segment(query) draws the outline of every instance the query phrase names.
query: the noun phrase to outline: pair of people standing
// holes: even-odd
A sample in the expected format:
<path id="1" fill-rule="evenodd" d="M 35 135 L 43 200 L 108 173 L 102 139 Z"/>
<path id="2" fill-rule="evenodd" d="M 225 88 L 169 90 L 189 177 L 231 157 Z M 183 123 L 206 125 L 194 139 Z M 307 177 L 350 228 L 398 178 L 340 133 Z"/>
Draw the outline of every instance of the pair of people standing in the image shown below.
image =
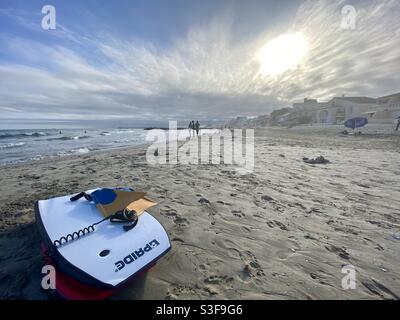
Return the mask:
<path id="1" fill-rule="evenodd" d="M 195 136 L 195 132 L 197 136 L 198 136 L 200 128 L 200 125 L 199 121 L 194 122 L 194 120 L 192 120 L 189 124 L 188 129 L 189 127 L 189 133 L 190 137 L 192 136 L 192 132 L 193 132 L 193 136 Z"/>

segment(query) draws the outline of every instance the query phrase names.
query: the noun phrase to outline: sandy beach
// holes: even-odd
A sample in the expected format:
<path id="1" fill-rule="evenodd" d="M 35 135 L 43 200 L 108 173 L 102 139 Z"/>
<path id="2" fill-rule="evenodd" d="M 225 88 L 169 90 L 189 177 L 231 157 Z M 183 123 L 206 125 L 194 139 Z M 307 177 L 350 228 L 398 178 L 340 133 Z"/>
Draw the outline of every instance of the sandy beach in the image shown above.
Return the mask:
<path id="1" fill-rule="evenodd" d="M 255 136 L 255 167 L 252 173 L 241 175 L 230 165 L 179 165 L 149 166 L 145 160 L 146 147 L 137 147 L 54 160 L 44 160 L 11 166 L 0 167 L 0 299 L 55 299 L 54 295 L 41 289 L 41 276 L 40 238 L 35 225 L 34 204 L 36 200 L 75 193 L 98 186 L 111 187 L 130 186 L 145 192 L 160 204 L 149 210 L 166 228 L 172 243 L 172 250 L 151 269 L 146 276 L 137 280 L 117 294 L 111 299 L 396 299 L 400 298 L 400 165 L 400 139 L 399 135 L 369 134 L 358 136 L 340 136 L 337 130 L 310 128 L 274 129 L 256 129 Z M 342 289 L 342 265 L 354 265 L 356 272 L 356 289 Z M 302 157 L 314 158 L 321 155 L 330 160 L 329 164 L 310 165 L 303 162 Z"/>

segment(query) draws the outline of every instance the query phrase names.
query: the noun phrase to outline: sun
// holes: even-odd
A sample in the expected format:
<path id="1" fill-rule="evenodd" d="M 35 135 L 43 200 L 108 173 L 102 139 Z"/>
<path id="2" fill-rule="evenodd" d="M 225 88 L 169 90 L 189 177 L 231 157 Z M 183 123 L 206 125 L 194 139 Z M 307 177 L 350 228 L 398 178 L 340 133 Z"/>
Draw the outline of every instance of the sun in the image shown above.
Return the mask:
<path id="1" fill-rule="evenodd" d="M 261 48 L 257 55 L 257 58 L 260 63 L 260 72 L 263 77 L 270 75 L 271 76 L 276 76 L 288 70 L 291 70 L 297 67 L 303 59 L 308 50 L 308 42 L 305 36 L 301 33 L 291 33 L 287 34 L 284 34 L 273 39 Z"/>

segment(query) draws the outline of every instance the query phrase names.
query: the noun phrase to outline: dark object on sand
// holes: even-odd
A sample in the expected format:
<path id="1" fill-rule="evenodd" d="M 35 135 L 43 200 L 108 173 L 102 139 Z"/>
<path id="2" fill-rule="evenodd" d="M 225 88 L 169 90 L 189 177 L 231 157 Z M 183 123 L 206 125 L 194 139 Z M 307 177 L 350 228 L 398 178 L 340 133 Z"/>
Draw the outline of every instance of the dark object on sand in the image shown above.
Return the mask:
<path id="1" fill-rule="evenodd" d="M 349 119 L 348 120 L 344 122 L 344 126 L 348 128 L 354 129 L 365 126 L 367 123 L 368 125 L 368 119 L 363 117 L 357 117 Z"/>
<path id="2" fill-rule="evenodd" d="M 322 156 L 319 156 L 314 159 L 310 159 L 306 157 L 303 157 L 303 161 L 306 163 L 311 164 L 325 164 L 330 163 L 330 161 L 326 159 Z"/>

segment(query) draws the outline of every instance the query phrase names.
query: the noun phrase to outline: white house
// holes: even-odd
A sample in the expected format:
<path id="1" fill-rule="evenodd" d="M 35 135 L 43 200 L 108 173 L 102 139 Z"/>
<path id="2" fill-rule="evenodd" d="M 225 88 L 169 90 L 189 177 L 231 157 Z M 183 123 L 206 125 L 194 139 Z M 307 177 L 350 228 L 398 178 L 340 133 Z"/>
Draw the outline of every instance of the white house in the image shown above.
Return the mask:
<path id="1" fill-rule="evenodd" d="M 375 108 L 376 104 L 376 99 L 371 98 L 367 97 L 341 97 L 333 97 L 330 101 L 326 103 L 326 106 L 316 111 L 316 123 L 336 124 L 340 124 L 348 119 L 356 117 L 366 116 L 366 112 L 370 111 L 370 110 Z"/>
<path id="2" fill-rule="evenodd" d="M 375 108 L 371 109 L 367 114 L 368 116 L 369 122 L 374 123 L 392 123 L 396 118 L 400 117 L 400 93 L 390 95 L 381 97 L 376 99 L 377 101 Z"/>

